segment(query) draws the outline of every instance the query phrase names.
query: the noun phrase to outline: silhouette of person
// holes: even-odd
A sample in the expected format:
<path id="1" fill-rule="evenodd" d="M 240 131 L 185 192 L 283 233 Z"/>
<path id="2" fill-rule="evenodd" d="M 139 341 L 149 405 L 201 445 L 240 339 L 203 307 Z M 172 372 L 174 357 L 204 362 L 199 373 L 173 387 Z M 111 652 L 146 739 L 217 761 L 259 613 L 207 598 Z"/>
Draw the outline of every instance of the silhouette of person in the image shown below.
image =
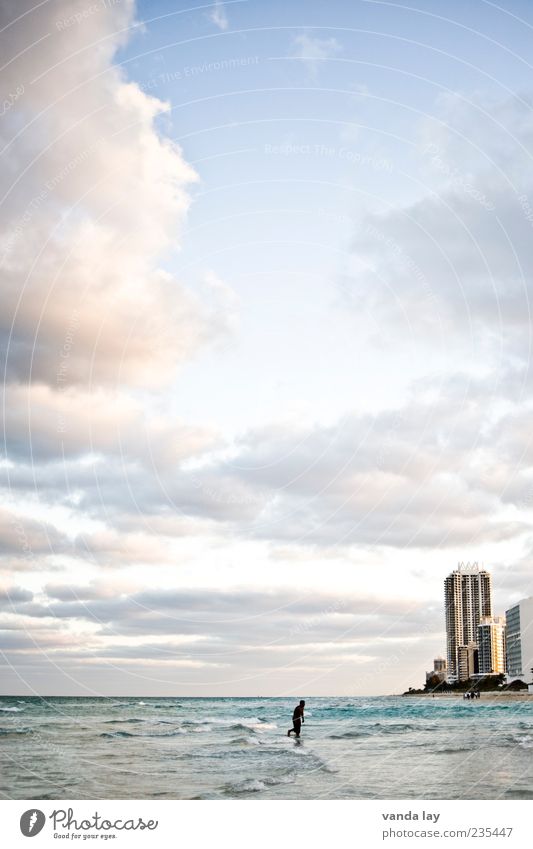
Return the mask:
<path id="1" fill-rule="evenodd" d="M 293 728 L 289 729 L 286 736 L 290 736 L 293 731 L 298 739 L 300 737 L 301 725 L 304 721 L 304 713 L 305 701 L 300 699 L 299 705 L 296 706 L 294 710 L 292 719 L 293 721 Z"/>

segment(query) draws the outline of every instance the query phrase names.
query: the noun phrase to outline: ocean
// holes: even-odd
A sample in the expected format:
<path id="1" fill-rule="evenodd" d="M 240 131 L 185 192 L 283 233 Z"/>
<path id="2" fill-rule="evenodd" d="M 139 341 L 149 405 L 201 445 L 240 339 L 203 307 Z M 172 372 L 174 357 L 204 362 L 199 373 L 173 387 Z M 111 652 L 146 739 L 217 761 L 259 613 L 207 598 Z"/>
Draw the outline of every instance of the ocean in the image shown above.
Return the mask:
<path id="1" fill-rule="evenodd" d="M 300 741 L 286 736 L 297 699 L 256 698 L 74 698 L 0 697 L 0 791 L 4 799 L 439 799 L 533 799 L 533 700 L 493 704 L 456 699 L 403 697 L 307 698 L 305 722 Z"/>

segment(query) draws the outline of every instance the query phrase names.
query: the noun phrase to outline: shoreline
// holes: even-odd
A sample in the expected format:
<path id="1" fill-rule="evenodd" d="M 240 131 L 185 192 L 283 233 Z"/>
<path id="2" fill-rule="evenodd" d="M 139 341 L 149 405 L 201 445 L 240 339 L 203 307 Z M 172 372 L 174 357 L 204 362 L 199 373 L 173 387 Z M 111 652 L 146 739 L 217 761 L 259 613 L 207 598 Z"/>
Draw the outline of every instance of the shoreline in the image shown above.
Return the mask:
<path id="1" fill-rule="evenodd" d="M 522 692 L 481 691 L 481 695 L 479 699 L 471 700 L 476 702 L 499 701 L 533 701 L 533 694 L 526 691 Z M 402 697 L 412 698 L 433 699 L 463 699 L 464 694 L 461 690 L 457 692 L 418 693 L 402 693 Z"/>
<path id="2" fill-rule="evenodd" d="M 122 699 L 126 701 L 145 699 L 152 701 L 157 700 L 180 700 L 187 701 L 218 700 L 231 699 L 236 701 L 265 700 L 291 700 L 297 697 L 285 696 L 194 696 L 185 695 L 177 696 L 143 695 L 128 695 L 124 696 L 108 695 L 89 696 L 83 695 L 64 695 L 16 694 L 12 695 L 0 694 L 0 700 L 25 700 L 38 699 L 42 700 L 67 699 L 91 702 L 95 699 L 102 700 L 113 700 Z M 433 693 L 421 692 L 387 693 L 376 695 L 318 695 L 307 695 L 306 699 L 329 700 L 350 698 L 356 699 L 401 698 L 435 698 L 439 699 L 448 698 L 462 698 L 464 690 L 455 692 L 439 692 Z M 533 694 L 527 691 L 515 692 L 481 691 L 481 701 L 494 698 L 500 700 L 533 700 Z"/>

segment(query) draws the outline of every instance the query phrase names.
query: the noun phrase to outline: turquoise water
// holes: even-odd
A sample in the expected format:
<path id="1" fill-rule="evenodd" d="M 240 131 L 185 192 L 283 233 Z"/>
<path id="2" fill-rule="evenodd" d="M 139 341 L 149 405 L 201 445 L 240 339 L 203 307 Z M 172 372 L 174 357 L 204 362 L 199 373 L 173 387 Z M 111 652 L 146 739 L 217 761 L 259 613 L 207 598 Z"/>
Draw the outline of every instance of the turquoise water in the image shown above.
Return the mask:
<path id="1" fill-rule="evenodd" d="M 492 705 L 479 701 L 390 697 L 368 698 L 308 698 L 301 741 L 286 736 L 296 699 L 174 698 L 0 698 L 0 791 L 2 798 L 53 799 L 141 798 L 266 799 L 376 798 L 381 799 L 533 798 L 533 701 Z"/>

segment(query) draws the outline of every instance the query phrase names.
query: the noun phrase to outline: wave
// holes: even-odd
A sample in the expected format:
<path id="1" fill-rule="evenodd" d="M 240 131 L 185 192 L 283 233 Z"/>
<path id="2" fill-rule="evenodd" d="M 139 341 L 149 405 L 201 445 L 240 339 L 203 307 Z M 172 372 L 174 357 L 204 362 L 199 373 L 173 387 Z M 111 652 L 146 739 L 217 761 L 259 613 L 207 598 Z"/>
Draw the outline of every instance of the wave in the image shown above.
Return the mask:
<path id="1" fill-rule="evenodd" d="M 511 732 L 509 733 L 499 735 L 497 744 L 514 748 L 518 747 L 528 749 L 533 748 L 533 737 L 529 734 Z"/>
<path id="2" fill-rule="evenodd" d="M 244 730 L 253 733 L 261 733 L 266 730 L 276 729 L 278 727 L 276 724 L 265 721 L 253 721 L 247 722 L 246 720 L 242 720 L 230 726 L 229 725 L 228 730 Z"/>
<path id="3" fill-rule="evenodd" d="M 33 734 L 35 729 L 29 728 L 0 728 L 0 736 L 6 736 L 14 734 Z"/>
<path id="4" fill-rule="evenodd" d="M 336 733 L 328 735 L 330 739 L 349 739 L 367 736 L 378 736 L 384 734 L 397 734 L 407 732 L 422 732 L 429 731 L 434 732 L 434 726 L 425 726 L 409 723 L 384 723 L 378 722 L 371 725 L 363 725 L 355 729 L 351 728 L 343 732 Z"/>
<path id="5" fill-rule="evenodd" d="M 129 719 L 118 719 L 108 720 L 104 721 L 104 724 L 112 724 L 135 723 L 144 723 L 148 721 L 146 719 L 133 718 Z"/>
<path id="6" fill-rule="evenodd" d="M 113 732 L 102 732 L 99 736 L 103 738 L 129 738 L 139 736 L 125 731 L 115 731 Z"/>
<path id="7" fill-rule="evenodd" d="M 374 727 L 378 729 L 378 733 L 400 733 L 406 731 L 435 731 L 435 726 L 422 726 L 417 724 L 407 723 L 376 723 Z"/>
<path id="8" fill-rule="evenodd" d="M 250 734 L 254 734 L 257 732 L 253 726 L 248 726 L 242 723 L 237 723 L 228 727 L 227 730 L 231 732 L 237 732 L 242 731 L 246 732 Z"/>
<path id="9" fill-rule="evenodd" d="M 221 717 L 216 717 L 206 720 L 214 724 L 226 725 L 230 724 L 237 723 L 250 727 L 277 727 L 272 723 L 270 723 L 256 717 L 238 717 L 225 719 Z"/>
<path id="10" fill-rule="evenodd" d="M 188 727 L 196 731 L 202 730 L 207 731 L 211 728 L 233 731 L 237 731 L 241 730 L 261 733 L 264 731 L 276 729 L 278 726 L 274 723 L 269 722 L 256 718 L 236 717 L 232 718 L 214 717 L 205 717 L 207 718 L 196 720 L 185 720 L 181 723 L 184 727 Z"/>
<path id="11" fill-rule="evenodd" d="M 512 787 L 505 790 L 504 794 L 503 794 L 505 798 L 516 799 L 526 799 L 531 800 L 531 790 L 527 789 L 513 788 Z"/>
<path id="12" fill-rule="evenodd" d="M 178 736 L 187 734 L 186 730 L 178 727 L 167 731 L 141 731 L 134 733 L 127 731 L 123 731 L 119 730 L 115 731 L 103 732 L 98 736 L 105 738 L 148 738 L 165 738 Z"/>
<path id="13" fill-rule="evenodd" d="M 164 738 L 169 737 L 173 737 L 187 734 L 186 730 L 182 728 L 177 728 L 168 731 L 158 732 L 142 732 L 137 735 L 133 735 L 131 736 L 148 737 L 157 738 L 159 737 Z"/>
<path id="14" fill-rule="evenodd" d="M 315 772 L 322 771 L 328 773 L 335 773 L 339 771 L 333 768 L 314 752 L 303 745 L 295 745 L 285 750 L 286 754 L 293 759 L 293 763 L 298 763 L 298 771 L 302 768 L 310 772 Z"/>
<path id="15" fill-rule="evenodd" d="M 348 712 L 353 714 L 355 709 L 360 712 L 366 709 L 361 705 L 347 704 L 345 705 L 340 705 L 320 706 L 319 709 L 320 713 L 327 713 L 331 712 L 340 713 L 344 713 Z M 305 715 L 310 716 L 310 712 L 306 708 Z"/>
<path id="16" fill-rule="evenodd" d="M 270 776 L 259 778 L 251 778 L 232 784 L 226 785 L 223 789 L 224 795 L 231 795 L 245 793 L 261 792 L 271 787 L 284 784 L 289 784 L 294 783 L 295 777 L 292 773 L 275 777 Z"/>
<path id="17" fill-rule="evenodd" d="M 0 707 L 0 711 L 7 712 L 14 712 L 18 713 L 24 711 L 24 708 L 14 706 L 12 707 Z"/>
<path id="18" fill-rule="evenodd" d="M 249 745 L 259 746 L 261 745 L 261 741 L 255 737 L 251 736 L 246 737 L 244 736 L 239 736 L 229 741 L 229 745 L 236 746 L 251 746 Z"/>
<path id="19" fill-rule="evenodd" d="M 329 735 L 329 739 L 353 739 L 361 737 L 370 736 L 372 732 L 368 731 L 347 731 L 342 733 L 334 734 Z"/>
<path id="20" fill-rule="evenodd" d="M 533 737 L 529 735 L 524 735 L 526 736 L 518 737 L 518 735 L 515 739 L 518 746 L 528 749 L 533 748 Z"/>
<path id="21" fill-rule="evenodd" d="M 477 751 L 478 746 L 459 746 L 455 747 L 446 747 L 439 749 L 434 750 L 436 754 L 447 754 L 464 753 L 468 752 Z"/>

